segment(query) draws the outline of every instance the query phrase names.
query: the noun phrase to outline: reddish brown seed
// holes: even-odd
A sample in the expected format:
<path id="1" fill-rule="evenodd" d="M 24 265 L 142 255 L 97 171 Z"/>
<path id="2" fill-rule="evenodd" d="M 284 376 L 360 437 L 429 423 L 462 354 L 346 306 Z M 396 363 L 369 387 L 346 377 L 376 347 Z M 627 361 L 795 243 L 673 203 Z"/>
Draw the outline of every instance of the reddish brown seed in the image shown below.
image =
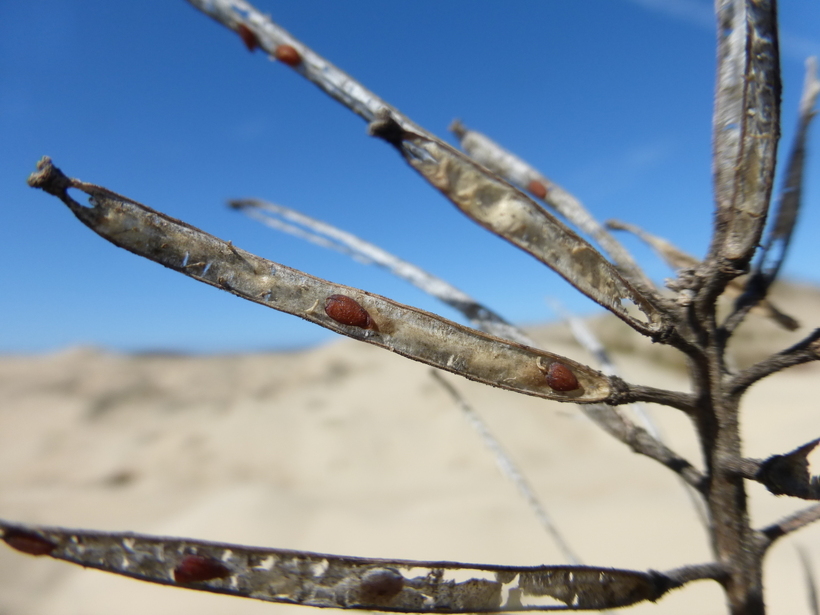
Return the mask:
<path id="1" fill-rule="evenodd" d="M 256 35 L 249 27 L 244 24 L 238 24 L 237 31 L 242 40 L 250 52 L 255 51 L 259 46 L 259 42 Z"/>
<path id="2" fill-rule="evenodd" d="M 292 67 L 298 66 L 302 61 L 302 57 L 296 49 L 289 45 L 279 45 L 276 49 L 274 55 L 276 59 Z"/>
<path id="3" fill-rule="evenodd" d="M 174 578 L 176 582 L 184 584 L 196 583 L 229 576 L 231 573 L 229 569 L 219 561 L 209 557 L 198 555 L 187 555 L 173 571 Z"/>
<path id="4" fill-rule="evenodd" d="M 563 364 L 558 362 L 554 362 L 550 366 L 547 373 L 547 383 L 554 391 L 565 392 L 572 391 L 578 389 L 580 385 L 577 378 L 570 368 Z"/>
<path id="5" fill-rule="evenodd" d="M 385 601 L 391 599 L 399 593 L 400 593 L 404 585 L 404 579 L 402 575 L 395 570 L 386 568 L 368 570 L 362 577 L 360 587 L 361 597 L 365 602 L 378 601 Z"/>
<path id="6" fill-rule="evenodd" d="M 3 539 L 9 546 L 21 552 L 37 556 L 48 555 L 55 549 L 57 545 L 49 540 L 35 533 L 23 530 L 13 529 L 9 529 L 4 532 Z"/>
<path id="7" fill-rule="evenodd" d="M 540 199 L 544 199 L 547 194 L 547 188 L 544 183 L 538 180 L 533 180 L 528 183 L 527 190 L 533 195 Z"/>
<path id="8" fill-rule="evenodd" d="M 330 296 L 326 299 L 324 309 L 326 314 L 335 321 L 345 325 L 368 329 L 376 329 L 375 324 L 366 310 L 354 300 L 349 297 L 342 295 L 335 294 Z"/>

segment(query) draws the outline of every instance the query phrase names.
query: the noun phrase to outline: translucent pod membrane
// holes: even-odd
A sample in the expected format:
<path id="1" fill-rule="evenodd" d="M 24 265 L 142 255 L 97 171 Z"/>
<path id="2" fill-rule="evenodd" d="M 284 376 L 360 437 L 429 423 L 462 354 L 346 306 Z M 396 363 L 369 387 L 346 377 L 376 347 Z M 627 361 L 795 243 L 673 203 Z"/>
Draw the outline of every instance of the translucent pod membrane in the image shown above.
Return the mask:
<path id="1" fill-rule="evenodd" d="M 461 613 L 507 611 L 604 609 L 625 606 L 645 600 L 656 600 L 674 585 L 669 578 L 659 573 L 579 566 L 518 567 L 346 557 L 299 551 L 271 549 L 123 533 L 107 533 L 15 525 L 0 521 L 4 540 L 14 548 L 33 555 L 45 555 L 77 564 L 156 583 L 277 602 L 311 606 L 407 612 Z"/>

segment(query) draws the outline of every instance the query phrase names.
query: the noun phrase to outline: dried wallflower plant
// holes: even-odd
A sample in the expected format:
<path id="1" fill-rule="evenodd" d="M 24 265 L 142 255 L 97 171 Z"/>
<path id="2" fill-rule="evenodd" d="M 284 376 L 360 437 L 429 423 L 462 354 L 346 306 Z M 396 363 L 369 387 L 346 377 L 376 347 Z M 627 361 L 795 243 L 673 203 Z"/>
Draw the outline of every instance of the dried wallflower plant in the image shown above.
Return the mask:
<path id="1" fill-rule="evenodd" d="M 767 238 L 761 243 L 770 206 L 780 125 L 780 76 L 775 2 L 771 0 L 717 0 L 718 76 L 713 130 L 716 209 L 712 244 L 702 262 L 630 225 L 613 221 L 608 227 L 637 232 L 680 271 L 666 293 L 658 289 L 623 248 L 569 193 L 487 138 L 457 122 L 451 127 L 466 152 L 453 149 L 328 62 L 243 0 L 190 0 L 192 4 L 238 34 L 251 52 L 259 49 L 289 66 L 367 121 L 370 134 L 391 144 L 407 163 L 467 216 L 559 273 L 572 285 L 652 341 L 674 347 L 687 357 L 692 390 L 684 393 L 631 384 L 613 374 L 536 347 L 525 334 L 459 290 L 353 236 L 280 207 L 256 201 L 234 201 L 232 206 L 291 232 L 382 265 L 460 310 L 475 329 L 367 292 L 326 281 L 260 257 L 102 187 L 66 177 L 45 157 L 28 183 L 61 199 L 84 224 L 116 245 L 232 294 L 300 317 L 347 336 L 482 383 L 541 398 L 573 403 L 615 438 L 676 472 L 703 506 L 714 560 L 665 571 L 636 571 L 576 565 L 525 567 L 361 558 L 171 538 L 54 528 L 0 521 L 3 541 L 22 553 L 55 558 L 156 583 L 292 604 L 387 611 L 456 613 L 525 610 L 608 609 L 659 598 L 668 591 L 695 580 L 710 579 L 724 587 L 729 612 L 735 615 L 764 614 L 762 567 L 766 552 L 777 539 L 820 518 L 820 503 L 762 528 L 751 527 L 745 481 L 758 481 L 774 494 L 820 500 L 820 478 L 809 473 L 807 458 L 820 439 L 764 460 L 743 457 L 738 419 L 740 399 L 752 384 L 785 368 L 820 358 L 820 328 L 797 344 L 739 372 L 727 365 L 725 350 L 729 339 L 751 310 L 758 310 L 790 330 L 797 324 L 768 301 L 767 294 L 780 269 L 798 215 L 806 137 L 820 85 L 809 61 L 797 133 Z M 663 403 L 688 415 L 698 435 L 704 460 L 703 472 L 669 448 L 649 429 L 640 428 L 616 407 L 635 402 Z M 729 317 L 718 319 L 717 298 L 732 291 L 737 298 Z M 542 206 L 542 202 L 599 243 L 603 253 Z M 88 207 L 68 194 L 69 187 L 89 194 Z M 509 473 L 527 495 L 526 483 L 511 467 Z"/>

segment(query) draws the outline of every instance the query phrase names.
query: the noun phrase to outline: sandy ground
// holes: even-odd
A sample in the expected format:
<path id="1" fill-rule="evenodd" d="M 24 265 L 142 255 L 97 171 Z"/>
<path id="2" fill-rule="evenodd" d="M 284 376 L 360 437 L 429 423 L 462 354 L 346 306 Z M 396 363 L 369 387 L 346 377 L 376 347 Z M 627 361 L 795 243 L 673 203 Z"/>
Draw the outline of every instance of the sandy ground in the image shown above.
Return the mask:
<path id="1" fill-rule="evenodd" d="M 564 560 L 463 417 L 425 367 L 372 347 L 342 340 L 317 349 L 297 353 L 196 357 L 157 355 L 127 356 L 77 348 L 44 357 L 0 357 L 0 516 L 12 520 L 106 530 L 124 530 L 353 555 L 508 564 L 561 564 Z M 448 376 L 482 415 L 525 472 L 568 541 L 588 564 L 660 570 L 708 560 L 705 535 L 679 482 L 668 471 L 607 437 L 573 407 L 515 395 Z M 287 610 L 305 615 L 304 609 L 145 584 L 1 548 L 0 553 L 0 615 L 262 614 Z M 744 407 L 746 454 L 757 457 L 789 451 L 820 434 L 817 399 L 820 364 L 793 368 L 752 388 Z M 805 583 L 795 547 L 803 546 L 820 568 L 820 523 L 778 544 L 769 556 L 766 580 L 770 613 L 807 613 Z M 659 347 L 648 348 L 610 318 L 595 323 L 629 381 L 686 390 L 679 358 Z M 721 592 L 714 583 L 700 582 L 634 609 L 633 613 L 725 613 Z M 789 336 L 755 319 L 735 350 L 742 365 L 806 336 L 807 328 Z M 698 463 L 697 447 L 688 421 L 673 409 L 649 408 L 672 447 Z M 806 505 L 791 498 L 777 498 L 752 485 L 752 518 L 761 526 Z M 791 289 L 780 303 L 808 323 L 817 322 L 820 293 L 809 289 Z M 562 326 L 537 331 L 543 347 L 585 361 Z"/>

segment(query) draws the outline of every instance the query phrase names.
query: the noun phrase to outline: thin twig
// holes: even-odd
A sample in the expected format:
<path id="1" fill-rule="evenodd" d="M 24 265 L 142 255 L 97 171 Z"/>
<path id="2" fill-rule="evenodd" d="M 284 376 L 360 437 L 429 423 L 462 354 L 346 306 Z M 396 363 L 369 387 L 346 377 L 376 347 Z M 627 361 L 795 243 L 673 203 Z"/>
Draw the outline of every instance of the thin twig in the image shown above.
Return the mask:
<path id="1" fill-rule="evenodd" d="M 715 562 L 705 563 L 706 564 L 689 565 L 666 571 L 663 574 L 675 583 L 674 587 L 679 587 L 693 581 L 700 580 L 714 580 L 720 583 L 724 583 L 729 575 L 726 568 L 723 564 Z"/>
<path id="2" fill-rule="evenodd" d="M 761 532 L 765 539 L 764 549 L 768 549 L 776 540 L 790 533 L 798 530 L 816 521 L 820 520 L 820 504 L 815 504 L 800 511 L 762 529 Z"/>
<path id="3" fill-rule="evenodd" d="M 811 475 L 808 460 L 808 456 L 820 442 L 819 438 L 797 448 L 789 453 L 773 455 L 764 460 L 744 458 L 727 463 L 727 468 L 738 475 L 750 480 L 756 481 L 762 484 L 772 493 L 776 495 L 785 495 L 810 500 L 820 500 L 820 477 Z"/>
<path id="4" fill-rule="evenodd" d="M 812 615 L 820 615 L 820 601 L 818 601 L 818 594 L 816 585 L 814 568 L 810 556 L 807 551 L 803 546 L 796 546 L 805 578 L 807 595 L 807 601 Z"/>
<path id="5" fill-rule="evenodd" d="M 773 355 L 742 371 L 729 381 L 727 389 L 729 395 L 737 398 L 756 382 L 774 373 L 790 367 L 820 359 L 820 328 L 813 331 L 810 335 L 790 348 Z"/>
<path id="6" fill-rule="evenodd" d="M 690 463 L 667 448 L 660 429 L 641 403 L 635 403 L 628 406 L 643 424 L 646 432 L 656 442 L 650 442 L 656 460 L 675 470 L 703 528 L 709 531 L 709 518 L 702 496 L 703 477 L 698 474 L 692 475 L 693 468 Z M 611 376 L 620 376 L 619 371 L 603 345 L 583 320 L 567 312 L 557 300 L 549 301 L 551 307 L 567 321 L 576 341 L 596 359 L 598 368 L 605 374 Z M 609 428 L 613 431 L 618 431 L 631 442 L 641 440 L 643 435 L 638 432 L 636 428 L 625 421 L 620 425 L 616 421 Z M 697 488 L 690 483 L 691 479 L 697 481 Z M 690 473 L 688 478 L 682 474 Z M 595 410 L 590 410 L 587 415 Z"/>
<path id="7" fill-rule="evenodd" d="M 583 562 L 576 553 L 571 549 L 526 478 L 474 408 L 468 403 L 455 387 L 450 384 L 437 370 L 431 370 L 431 375 L 448 393 L 464 414 L 467 420 L 480 436 L 486 448 L 490 450 L 502 474 L 515 485 L 519 492 L 544 528 L 569 563 L 573 565 L 579 565 Z"/>
<path id="8" fill-rule="evenodd" d="M 626 383 L 618 377 L 611 377 L 610 381 L 614 386 L 614 390 L 606 403 L 613 405 L 631 404 L 637 402 L 647 402 L 672 407 L 682 411 L 691 416 L 695 416 L 697 411 L 697 404 L 696 397 L 692 394 L 661 389 L 649 386 Z"/>
<path id="9" fill-rule="evenodd" d="M 614 437 L 628 445 L 634 451 L 655 460 L 675 472 L 689 485 L 702 494 L 706 484 L 704 475 L 687 460 L 676 453 L 652 436 L 644 429 L 637 426 L 611 407 L 599 404 L 582 405 L 581 410 L 590 418 Z"/>

